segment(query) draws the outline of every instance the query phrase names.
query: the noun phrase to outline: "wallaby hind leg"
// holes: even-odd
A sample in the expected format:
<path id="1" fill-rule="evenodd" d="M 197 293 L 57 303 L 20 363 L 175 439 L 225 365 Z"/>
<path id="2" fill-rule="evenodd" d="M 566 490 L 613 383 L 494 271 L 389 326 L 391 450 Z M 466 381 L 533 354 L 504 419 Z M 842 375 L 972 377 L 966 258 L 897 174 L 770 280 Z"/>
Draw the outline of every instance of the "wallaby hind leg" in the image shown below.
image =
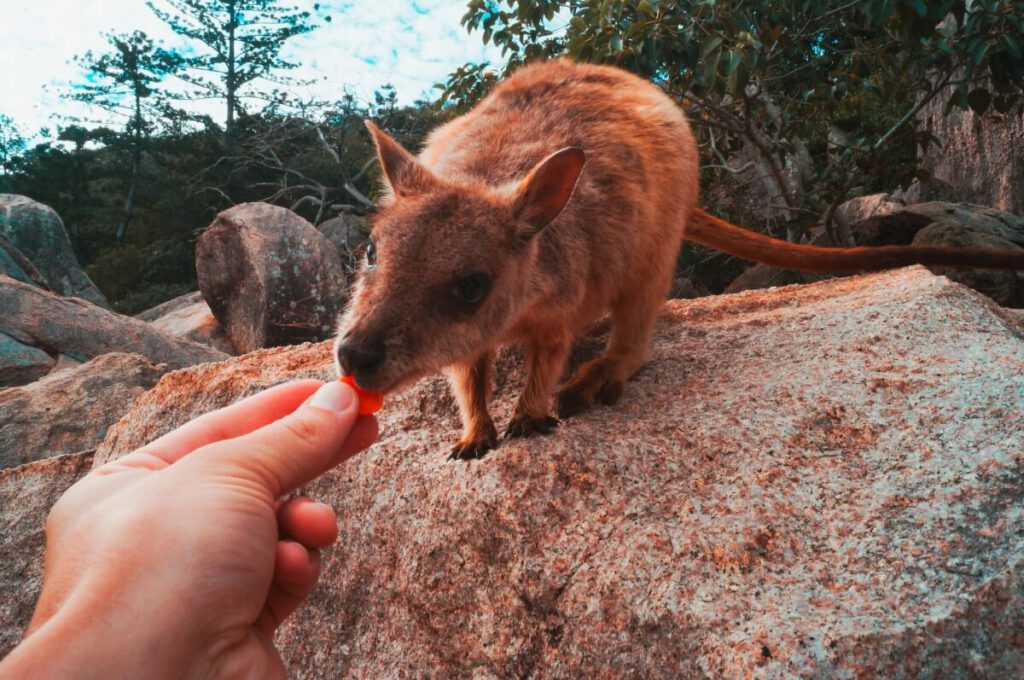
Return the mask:
<path id="1" fill-rule="evenodd" d="M 505 433 L 508 438 L 529 437 L 535 433 L 548 434 L 557 426 L 557 420 L 549 414 L 552 391 L 564 369 L 571 345 L 569 337 L 555 340 L 549 339 L 543 343 L 533 343 L 527 347 L 527 362 L 528 372 L 525 389 L 521 396 Z"/>
<path id="2" fill-rule="evenodd" d="M 626 381 L 646 362 L 649 351 L 653 326 L 666 295 L 660 286 L 650 285 L 644 295 L 633 294 L 616 304 L 612 313 L 612 331 L 607 350 L 598 358 L 580 366 L 573 376 L 559 392 L 557 399 L 557 410 L 559 418 L 568 418 L 581 412 L 591 405 L 595 399 L 604 404 L 614 404 L 620 399 Z"/>

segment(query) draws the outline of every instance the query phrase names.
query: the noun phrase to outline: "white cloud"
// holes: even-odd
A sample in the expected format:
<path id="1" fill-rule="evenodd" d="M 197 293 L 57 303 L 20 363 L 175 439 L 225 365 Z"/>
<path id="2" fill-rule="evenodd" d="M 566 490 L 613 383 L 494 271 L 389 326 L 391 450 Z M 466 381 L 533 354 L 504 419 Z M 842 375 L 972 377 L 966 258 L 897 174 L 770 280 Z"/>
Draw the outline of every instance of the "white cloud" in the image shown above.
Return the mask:
<path id="1" fill-rule="evenodd" d="M 479 33 L 468 35 L 459 22 L 466 9 L 464 0 L 355 0 L 321 3 L 321 13 L 330 13 L 332 20 L 311 33 L 295 38 L 287 43 L 281 56 L 300 65 L 291 75 L 317 81 L 312 85 L 292 88 L 296 97 L 338 98 L 347 86 L 361 99 L 369 99 L 375 89 L 388 82 L 395 86 L 402 103 L 437 95 L 432 86 L 465 61 L 501 60 L 496 50 L 483 46 Z M 24 133 L 34 134 L 41 126 L 54 126 L 62 115 L 101 118 L 102 114 L 59 96 L 83 76 L 71 58 L 88 50 L 105 51 L 104 31 L 127 32 L 139 29 L 168 45 L 180 45 L 182 41 L 154 16 L 142 0 L 105 0 L 95 3 L 83 3 L 79 0 L 18 0 L 6 3 L 3 11 L 4 37 L 0 42 L 0 112 L 12 117 Z M 220 120 L 220 108 L 208 103 L 195 105 Z M 312 1 L 294 3 L 311 10 Z"/>

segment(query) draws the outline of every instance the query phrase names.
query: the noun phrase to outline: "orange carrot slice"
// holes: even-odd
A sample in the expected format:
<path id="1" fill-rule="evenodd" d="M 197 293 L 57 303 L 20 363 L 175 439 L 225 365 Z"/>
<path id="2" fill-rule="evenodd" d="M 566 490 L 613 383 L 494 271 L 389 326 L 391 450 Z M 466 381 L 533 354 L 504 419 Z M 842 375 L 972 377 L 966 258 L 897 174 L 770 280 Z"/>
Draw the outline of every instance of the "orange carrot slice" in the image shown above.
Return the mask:
<path id="1" fill-rule="evenodd" d="M 362 415 L 369 415 L 377 412 L 382 408 L 384 395 L 383 393 L 362 388 L 356 383 L 353 375 L 346 375 L 339 378 L 340 381 L 345 383 L 352 387 L 357 393 L 359 400 L 358 414 Z"/>

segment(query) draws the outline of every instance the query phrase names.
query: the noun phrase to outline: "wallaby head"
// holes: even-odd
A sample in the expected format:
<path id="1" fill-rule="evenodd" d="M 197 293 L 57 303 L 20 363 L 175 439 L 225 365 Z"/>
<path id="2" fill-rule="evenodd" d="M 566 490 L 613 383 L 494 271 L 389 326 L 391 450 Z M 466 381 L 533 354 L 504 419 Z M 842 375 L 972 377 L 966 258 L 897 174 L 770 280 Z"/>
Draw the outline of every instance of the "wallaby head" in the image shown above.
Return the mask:
<path id="1" fill-rule="evenodd" d="M 558 150 L 529 169 L 521 180 L 498 187 L 467 179 L 438 176 L 383 131 L 366 122 L 375 142 L 386 192 L 372 225 L 371 239 L 336 340 L 336 354 L 340 373 L 353 375 L 361 387 L 389 392 L 462 359 L 472 358 L 496 346 L 529 304 L 532 274 L 536 265 L 538 237 L 568 203 L 585 162 L 584 151 L 574 147 Z"/>

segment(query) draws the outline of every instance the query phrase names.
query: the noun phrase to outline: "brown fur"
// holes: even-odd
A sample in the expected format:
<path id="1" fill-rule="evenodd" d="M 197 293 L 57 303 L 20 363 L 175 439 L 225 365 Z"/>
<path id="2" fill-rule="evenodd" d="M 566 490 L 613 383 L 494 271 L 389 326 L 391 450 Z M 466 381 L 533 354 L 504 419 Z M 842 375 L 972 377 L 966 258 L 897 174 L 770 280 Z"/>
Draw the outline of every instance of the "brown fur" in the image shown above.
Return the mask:
<path id="1" fill-rule="evenodd" d="M 463 418 L 464 435 L 451 454 L 458 458 L 477 458 L 496 444 L 497 432 L 487 410 L 490 365 L 499 344 L 523 344 L 527 350 L 528 378 L 506 435 L 523 436 L 552 430 L 549 402 L 575 336 L 610 308 L 613 332 L 605 355 L 581 367 L 557 395 L 558 416 L 571 416 L 596 401 L 615 403 L 625 382 L 646 360 L 655 315 L 668 290 L 685 228 L 689 239 L 748 258 L 792 268 L 819 270 L 875 269 L 915 262 L 962 264 L 948 249 L 916 248 L 831 250 L 790 244 L 740 229 L 698 210 L 698 156 L 695 142 L 682 111 L 654 85 L 618 69 L 557 60 L 525 67 L 497 86 L 475 109 L 434 131 L 416 158 L 370 123 L 389 191 L 372 229 L 378 264 L 363 270 L 339 330 L 338 347 L 342 368 L 366 388 L 391 391 L 448 366 Z M 481 302 L 472 305 L 464 300 L 484 274 L 492 285 Z M 1008 265 L 1024 267 L 1022 256 Z M 996 256 L 984 250 L 970 257 Z"/>

